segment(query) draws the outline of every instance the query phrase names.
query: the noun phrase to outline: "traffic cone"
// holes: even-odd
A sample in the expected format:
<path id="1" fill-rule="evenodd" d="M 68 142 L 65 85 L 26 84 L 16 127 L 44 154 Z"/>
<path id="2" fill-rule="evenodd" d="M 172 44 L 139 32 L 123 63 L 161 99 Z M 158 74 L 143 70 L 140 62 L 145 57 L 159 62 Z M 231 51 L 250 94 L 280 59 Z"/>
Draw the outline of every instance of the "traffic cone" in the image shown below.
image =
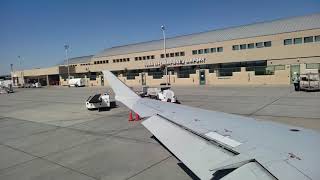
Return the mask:
<path id="1" fill-rule="evenodd" d="M 140 115 L 139 117 L 138 113 L 135 113 L 135 120 L 138 121 L 140 120 Z"/>
<path id="2" fill-rule="evenodd" d="M 134 119 L 133 118 L 132 111 L 129 112 L 129 117 L 128 121 L 133 121 Z"/>

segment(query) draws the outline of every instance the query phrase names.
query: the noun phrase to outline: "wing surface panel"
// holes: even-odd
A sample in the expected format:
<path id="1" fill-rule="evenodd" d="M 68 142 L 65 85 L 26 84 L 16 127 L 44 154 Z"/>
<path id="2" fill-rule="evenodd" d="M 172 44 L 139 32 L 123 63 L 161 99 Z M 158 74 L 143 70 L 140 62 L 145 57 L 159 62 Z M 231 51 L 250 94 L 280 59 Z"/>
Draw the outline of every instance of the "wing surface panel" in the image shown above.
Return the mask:
<path id="1" fill-rule="evenodd" d="M 218 164 L 228 159 L 235 155 L 227 151 L 222 148 L 213 145 L 209 142 L 200 137 L 195 135 L 168 121 L 158 116 L 153 116 L 141 123 L 164 144 L 168 149 L 201 179 L 211 179 L 214 172 L 209 169 L 214 165 Z"/>
<path id="2" fill-rule="evenodd" d="M 159 115 L 165 119 L 176 124 L 189 131 L 194 132 L 202 137 L 206 137 L 206 134 L 215 134 L 212 140 L 228 149 L 243 155 L 257 159 L 262 166 L 272 172 L 276 173 L 278 178 L 286 179 L 288 173 L 298 173 L 310 179 L 320 179 L 320 173 L 318 166 L 320 159 L 319 153 L 320 151 L 320 133 L 308 129 L 280 124 L 268 121 L 258 121 L 252 118 L 229 114 L 221 112 L 212 111 L 164 102 L 148 99 L 144 99 L 139 97 L 113 75 L 109 72 L 104 72 L 106 77 L 116 94 L 116 98 L 131 109 L 138 113 L 143 117 L 150 117 Z M 281 171 L 277 171 L 278 162 L 284 162 L 289 165 L 286 172 Z M 228 142 L 233 142 L 230 144 L 223 142 L 223 138 L 216 137 L 227 137 Z M 169 141 L 168 139 L 175 137 L 167 137 L 161 140 Z M 153 126 L 150 125 L 146 127 L 151 131 Z M 156 119 L 151 121 L 145 121 L 156 123 Z M 194 166 L 192 162 L 186 166 Z M 160 133 L 154 130 L 152 133 Z M 215 167 L 214 162 L 211 167 Z M 175 153 L 179 153 L 178 149 Z"/>

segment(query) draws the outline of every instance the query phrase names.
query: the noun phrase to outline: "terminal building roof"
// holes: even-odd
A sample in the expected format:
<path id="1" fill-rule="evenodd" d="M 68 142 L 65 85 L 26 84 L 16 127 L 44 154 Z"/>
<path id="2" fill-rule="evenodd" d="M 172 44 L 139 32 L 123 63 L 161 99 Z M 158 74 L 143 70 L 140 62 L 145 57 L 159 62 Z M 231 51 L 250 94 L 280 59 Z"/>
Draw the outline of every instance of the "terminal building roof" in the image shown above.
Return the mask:
<path id="1" fill-rule="evenodd" d="M 268 35 L 291 32 L 320 28 L 320 13 L 312 14 L 313 15 L 294 17 L 281 19 L 239 26 L 215 30 L 193 34 L 180 36 L 175 37 L 166 39 L 166 48 L 172 48 L 200 44 L 211 43 L 237 39 Z M 157 40 L 120 46 L 109 48 L 95 55 L 94 57 L 101 57 L 117 55 L 125 54 L 148 51 L 163 49 L 163 39 Z"/>
<path id="2" fill-rule="evenodd" d="M 69 64 L 75 64 L 86 63 L 90 62 L 92 57 L 93 57 L 93 55 L 89 55 L 87 56 L 83 56 L 79 57 L 69 58 Z M 67 65 L 67 60 L 63 60 L 62 62 L 57 65 Z"/>

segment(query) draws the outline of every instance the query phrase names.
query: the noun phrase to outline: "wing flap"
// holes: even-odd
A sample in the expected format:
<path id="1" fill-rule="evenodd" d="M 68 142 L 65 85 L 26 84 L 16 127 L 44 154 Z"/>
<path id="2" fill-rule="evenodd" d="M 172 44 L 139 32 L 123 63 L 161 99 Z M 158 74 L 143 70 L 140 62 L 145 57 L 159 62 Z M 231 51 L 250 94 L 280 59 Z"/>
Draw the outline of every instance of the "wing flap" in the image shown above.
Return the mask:
<path id="1" fill-rule="evenodd" d="M 176 125 L 161 117 L 157 116 L 153 116 L 141 123 L 160 141 L 179 159 L 192 171 L 201 179 L 211 179 L 214 172 L 210 170 L 213 166 L 225 161 L 234 155 L 234 154 L 222 148 L 217 146 L 202 138 Z"/>
<path id="2" fill-rule="evenodd" d="M 277 180 L 273 176 L 257 163 L 255 162 L 251 162 L 242 166 L 228 174 L 221 179 L 222 180 L 237 180 L 241 179 L 250 180 Z"/>

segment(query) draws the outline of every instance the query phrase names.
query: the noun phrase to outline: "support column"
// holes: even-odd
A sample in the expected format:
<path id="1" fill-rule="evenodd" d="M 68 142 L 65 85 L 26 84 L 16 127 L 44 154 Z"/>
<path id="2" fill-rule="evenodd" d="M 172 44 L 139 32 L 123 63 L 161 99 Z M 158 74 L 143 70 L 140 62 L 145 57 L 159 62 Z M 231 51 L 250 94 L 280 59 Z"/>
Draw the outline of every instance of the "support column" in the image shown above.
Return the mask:
<path id="1" fill-rule="evenodd" d="M 51 85 L 49 83 L 49 75 L 46 75 L 46 78 L 47 86 Z"/>

